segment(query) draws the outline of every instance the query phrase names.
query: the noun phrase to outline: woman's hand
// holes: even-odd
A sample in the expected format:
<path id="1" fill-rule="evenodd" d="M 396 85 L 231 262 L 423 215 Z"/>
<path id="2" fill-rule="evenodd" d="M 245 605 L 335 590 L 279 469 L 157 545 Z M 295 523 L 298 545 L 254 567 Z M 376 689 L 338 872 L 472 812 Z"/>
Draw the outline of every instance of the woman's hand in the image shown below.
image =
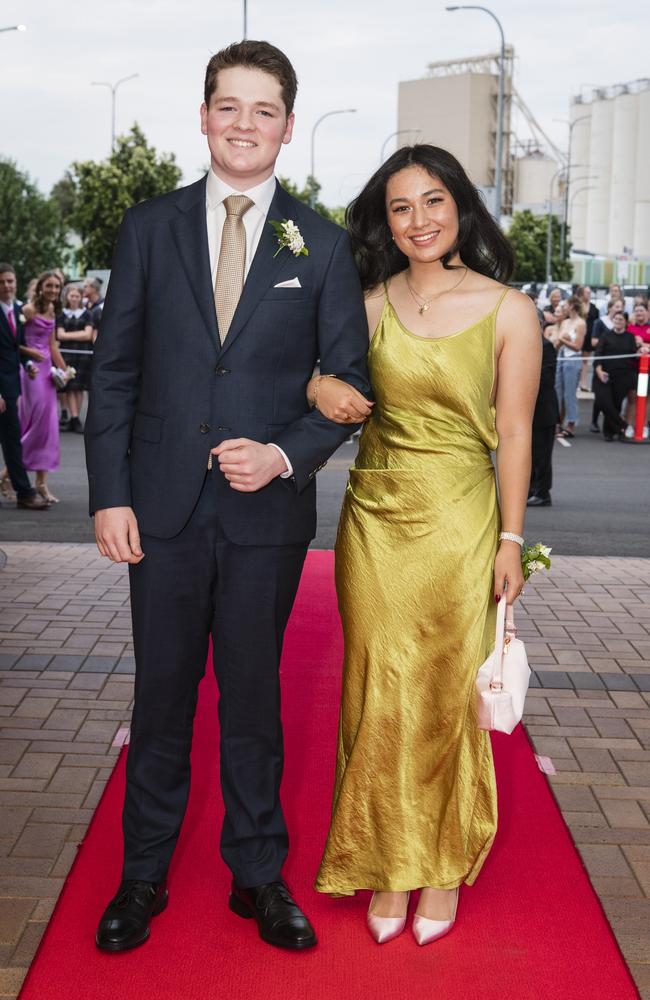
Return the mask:
<path id="1" fill-rule="evenodd" d="M 597 376 L 601 382 L 606 384 L 609 380 L 609 374 L 603 370 L 601 366 L 596 366 L 596 372 Z"/>
<path id="2" fill-rule="evenodd" d="M 559 325 L 554 325 L 552 326 L 547 326 L 544 332 L 544 337 L 550 341 L 557 350 L 559 343 Z"/>
<path id="3" fill-rule="evenodd" d="M 57 367 L 65 371 L 67 367 L 66 363 L 61 354 L 57 340 L 55 331 L 53 331 L 50 340 L 50 351 L 53 363 Z"/>
<path id="4" fill-rule="evenodd" d="M 329 376 L 317 376 L 309 382 L 307 393 L 308 398 L 325 417 L 340 424 L 355 424 L 364 422 L 370 416 L 374 403 L 370 402 L 357 390 L 352 386 L 337 378 Z"/>
<path id="5" fill-rule="evenodd" d="M 21 346 L 20 351 L 29 358 L 37 362 L 43 362 L 45 357 L 37 348 L 30 348 L 25 346 Z"/>
<path id="6" fill-rule="evenodd" d="M 503 598 L 507 586 L 507 601 L 509 605 L 513 604 L 523 590 L 524 580 L 521 558 L 521 549 L 518 543 L 508 540 L 503 540 L 500 545 L 495 559 L 494 576 L 494 590 L 495 600 Z"/>

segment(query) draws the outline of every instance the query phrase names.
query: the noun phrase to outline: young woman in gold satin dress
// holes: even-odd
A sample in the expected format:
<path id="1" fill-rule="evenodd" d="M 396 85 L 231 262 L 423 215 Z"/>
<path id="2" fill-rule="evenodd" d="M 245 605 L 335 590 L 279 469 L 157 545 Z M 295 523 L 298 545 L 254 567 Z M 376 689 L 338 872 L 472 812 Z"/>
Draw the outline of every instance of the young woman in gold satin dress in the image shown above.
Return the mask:
<path id="1" fill-rule="evenodd" d="M 474 883 L 493 842 L 497 821 L 496 788 L 489 735 L 477 727 L 474 704 L 476 672 L 493 647 L 496 603 L 506 592 L 510 604 L 524 586 L 518 542 L 498 539 L 501 530 L 521 537 L 529 482 L 531 426 L 541 363 L 538 318 L 529 298 L 503 285 L 512 271 L 513 253 L 458 161 L 443 149 L 421 145 L 400 149 L 380 168 L 348 210 L 348 227 L 357 252 L 366 299 L 370 335 L 369 368 L 376 403 L 370 404 L 352 388 L 325 373 L 311 382 L 307 392 L 328 418 L 353 423 L 367 418 L 345 496 L 336 547 L 336 581 L 345 642 L 344 672 L 332 821 L 315 888 L 331 895 L 350 895 L 358 889 L 374 889 L 368 916 L 369 929 L 379 944 L 396 936 L 405 927 L 410 893 L 420 889 L 412 930 L 419 945 L 438 939 L 454 925 L 459 885 Z M 491 452 L 497 450 L 498 498 Z"/>

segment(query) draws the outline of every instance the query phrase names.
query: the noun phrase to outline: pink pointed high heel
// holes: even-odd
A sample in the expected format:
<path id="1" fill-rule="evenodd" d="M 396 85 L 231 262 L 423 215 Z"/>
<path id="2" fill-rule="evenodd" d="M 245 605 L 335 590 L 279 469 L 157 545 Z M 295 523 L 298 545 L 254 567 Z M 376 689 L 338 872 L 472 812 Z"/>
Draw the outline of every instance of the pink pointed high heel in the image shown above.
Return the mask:
<path id="1" fill-rule="evenodd" d="M 449 920 L 437 920 L 425 917 L 416 913 L 413 920 L 412 931 L 416 941 L 421 946 L 427 945 L 449 933 L 455 922 L 459 896 L 459 889 L 457 887 L 452 918 Z"/>
<path id="2" fill-rule="evenodd" d="M 375 896 L 375 892 L 373 892 L 367 916 L 367 924 L 371 935 L 378 944 L 383 944 L 393 939 L 401 934 L 406 924 L 410 896 L 410 892 L 407 893 L 406 910 L 403 917 L 382 917 L 371 913 L 372 906 Z"/>

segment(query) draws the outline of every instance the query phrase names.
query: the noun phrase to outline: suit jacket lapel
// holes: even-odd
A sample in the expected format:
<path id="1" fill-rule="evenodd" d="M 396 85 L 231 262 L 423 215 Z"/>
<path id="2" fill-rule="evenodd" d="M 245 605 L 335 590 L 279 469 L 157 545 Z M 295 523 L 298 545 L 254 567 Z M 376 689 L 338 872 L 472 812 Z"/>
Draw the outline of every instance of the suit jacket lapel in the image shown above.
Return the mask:
<path id="1" fill-rule="evenodd" d="M 220 347 L 211 275 L 206 220 L 206 177 L 182 191 L 177 204 L 180 213 L 169 223 L 189 283 L 208 332 L 216 348 Z"/>
<path id="2" fill-rule="evenodd" d="M 273 227 L 269 224 L 269 220 L 283 221 L 291 216 L 293 199 L 276 181 L 276 190 L 265 222 L 260 240 L 246 279 L 242 293 L 224 344 L 221 353 L 229 349 L 241 332 L 247 321 L 273 281 L 277 273 L 286 261 L 286 254 L 290 252 L 284 249 L 275 257 L 278 248 L 277 239 Z"/>
<path id="3" fill-rule="evenodd" d="M 19 341 L 20 327 L 16 308 L 14 304 L 13 310 L 17 333 L 15 338 L 5 313 L 4 309 L 0 307 L 0 332 L 13 344 Z"/>

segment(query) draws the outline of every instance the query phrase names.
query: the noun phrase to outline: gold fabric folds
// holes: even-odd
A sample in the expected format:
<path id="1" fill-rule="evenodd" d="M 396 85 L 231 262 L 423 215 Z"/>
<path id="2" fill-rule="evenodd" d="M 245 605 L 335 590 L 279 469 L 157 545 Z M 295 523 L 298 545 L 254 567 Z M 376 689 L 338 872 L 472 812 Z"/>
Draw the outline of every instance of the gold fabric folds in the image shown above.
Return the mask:
<path id="1" fill-rule="evenodd" d="M 345 641 L 345 658 L 332 823 L 316 886 L 322 892 L 344 896 L 362 888 L 399 891 L 425 886 L 449 888 L 474 882 L 493 842 L 497 819 L 496 788 L 489 735 L 477 728 L 474 687 L 477 670 L 492 648 L 495 628 L 493 569 L 499 529 L 495 476 L 490 454 L 497 442 L 492 392 L 495 376 L 495 310 L 479 323 L 455 335 L 436 340 L 417 337 L 402 327 L 388 299 L 368 354 L 376 407 L 362 434 L 359 453 L 346 490 L 336 548 L 336 581 Z"/>

